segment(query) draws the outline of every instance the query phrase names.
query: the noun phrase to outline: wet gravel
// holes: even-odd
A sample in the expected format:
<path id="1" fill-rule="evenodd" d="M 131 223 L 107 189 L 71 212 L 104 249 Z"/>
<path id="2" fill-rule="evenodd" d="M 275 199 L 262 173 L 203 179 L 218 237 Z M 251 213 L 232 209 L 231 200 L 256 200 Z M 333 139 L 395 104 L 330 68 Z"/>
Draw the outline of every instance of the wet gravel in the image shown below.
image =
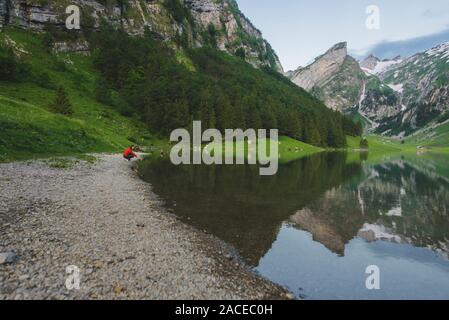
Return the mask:
<path id="1" fill-rule="evenodd" d="M 130 164 L 117 155 L 95 155 L 99 159 L 93 165 L 81 160 L 69 169 L 52 168 L 46 161 L 34 161 L 0 164 L 0 299 L 279 299 L 290 297 L 285 290 L 257 276 L 232 257 L 232 250 L 223 242 L 206 233 L 184 224 L 164 209 L 150 185 L 140 180 Z M 73 270 L 79 270 L 79 289 L 73 288 L 75 283 Z M 70 265 L 78 268 L 66 270 Z"/>

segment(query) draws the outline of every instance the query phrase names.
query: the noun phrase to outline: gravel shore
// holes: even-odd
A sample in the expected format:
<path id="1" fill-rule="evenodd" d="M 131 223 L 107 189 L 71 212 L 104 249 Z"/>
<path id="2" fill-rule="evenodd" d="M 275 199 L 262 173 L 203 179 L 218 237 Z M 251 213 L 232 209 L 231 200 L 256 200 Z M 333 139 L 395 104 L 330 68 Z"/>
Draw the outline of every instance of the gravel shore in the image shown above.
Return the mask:
<path id="1" fill-rule="evenodd" d="M 95 155 L 99 160 L 91 164 L 81 160 L 69 168 L 62 169 L 52 168 L 46 161 L 34 161 L 0 164 L 0 256 L 0 299 L 275 299 L 288 297 L 285 290 L 255 275 L 234 259 L 229 258 L 230 249 L 222 242 L 212 236 L 184 224 L 164 209 L 149 185 L 139 179 L 130 164 L 117 155 Z M 80 290 L 67 290 L 67 266 L 76 266 L 80 272 Z"/>

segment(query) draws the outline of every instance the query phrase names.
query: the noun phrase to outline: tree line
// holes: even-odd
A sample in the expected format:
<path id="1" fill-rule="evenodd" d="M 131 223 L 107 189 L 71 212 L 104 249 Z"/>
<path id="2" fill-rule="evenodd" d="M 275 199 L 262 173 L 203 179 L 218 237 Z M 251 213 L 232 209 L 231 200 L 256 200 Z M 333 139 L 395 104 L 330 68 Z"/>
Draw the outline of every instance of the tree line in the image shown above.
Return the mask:
<path id="1" fill-rule="evenodd" d="M 222 130 L 229 128 L 279 129 L 281 134 L 318 146 L 339 148 L 346 145 L 346 134 L 356 136 L 361 134 L 361 127 L 350 119 L 337 112 L 330 110 L 321 102 L 270 68 L 257 69 L 240 59 L 209 47 L 185 50 L 184 54 L 190 59 L 194 67 L 194 71 L 178 62 L 175 51 L 169 48 L 149 32 L 142 37 L 133 37 L 122 31 L 106 27 L 101 31 L 92 35 L 90 40 L 93 51 L 93 59 L 94 65 L 102 75 L 96 86 L 96 96 L 99 101 L 118 107 L 125 115 L 137 114 L 154 132 L 166 136 L 175 128 L 190 128 L 194 120 L 201 120 L 204 128 L 215 128 Z"/>

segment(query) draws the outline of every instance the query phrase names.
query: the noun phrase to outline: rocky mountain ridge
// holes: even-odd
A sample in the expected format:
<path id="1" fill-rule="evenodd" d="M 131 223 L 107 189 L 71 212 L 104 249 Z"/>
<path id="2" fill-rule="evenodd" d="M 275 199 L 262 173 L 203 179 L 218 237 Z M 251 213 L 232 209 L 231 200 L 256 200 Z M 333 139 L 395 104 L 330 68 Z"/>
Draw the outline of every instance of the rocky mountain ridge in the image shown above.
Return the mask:
<path id="1" fill-rule="evenodd" d="M 290 74 L 290 78 L 294 83 L 308 91 L 321 100 L 331 109 L 345 112 L 359 106 L 362 101 L 366 98 L 374 95 L 383 97 L 384 93 L 380 92 L 374 94 L 370 91 L 377 89 L 375 79 L 370 75 L 365 73 L 359 65 L 357 61 L 348 54 L 347 46 L 347 42 L 342 42 L 335 45 L 324 54 L 316 58 L 312 64 L 306 67 L 298 69 Z"/>
<path id="2" fill-rule="evenodd" d="M 445 43 L 426 51 L 407 58 L 399 57 L 382 60 L 372 55 L 358 62 L 347 54 L 347 43 L 339 43 L 318 58 L 310 65 L 286 74 L 294 83 L 310 92 L 316 97 L 322 100 L 329 108 L 351 114 L 358 113 L 365 121 L 369 129 L 383 134 L 405 136 L 410 134 L 431 122 L 449 116 L 449 43 Z"/>
<path id="3" fill-rule="evenodd" d="M 343 42 L 344 43 L 338 43 L 321 56 L 317 57 L 313 63 L 306 67 L 297 69 L 297 70 L 290 73 L 290 77 L 293 82 L 306 90 L 310 90 L 317 85 L 321 85 L 333 75 L 344 62 L 347 56 L 347 44 Z"/>
<path id="4" fill-rule="evenodd" d="M 359 64 L 363 71 L 364 71 L 369 75 L 378 75 L 383 73 L 387 71 L 393 67 L 397 64 L 401 63 L 404 60 L 399 56 L 398 56 L 393 59 L 384 59 L 382 60 L 378 58 L 371 54 L 366 58 L 363 60 L 359 62 Z"/>
<path id="5" fill-rule="evenodd" d="M 444 118 L 449 116 L 449 42 L 446 42 L 424 52 L 418 53 L 404 60 L 385 71 L 379 74 L 380 79 L 386 84 L 395 90 L 401 101 L 402 108 L 397 114 L 384 120 L 384 124 L 379 128 L 379 132 L 397 135 L 407 135 L 435 121 L 440 122 L 444 122 Z"/>
<path id="6" fill-rule="evenodd" d="M 67 15 L 64 11 L 69 4 L 79 5 L 81 12 L 81 28 L 86 29 L 98 29 L 103 21 L 115 26 L 122 26 L 129 34 L 140 35 L 148 29 L 159 37 L 168 42 L 195 48 L 210 45 L 234 55 L 241 57 L 256 67 L 268 66 L 278 71 L 283 72 L 281 64 L 276 54 L 267 41 L 262 37 L 262 33 L 241 13 L 236 2 L 232 0 L 113 0 L 109 1 L 99 0 L 48 1 L 44 0 L 3 0 L 0 4 L 0 26 L 13 25 L 40 31 L 48 24 L 63 28 Z"/>

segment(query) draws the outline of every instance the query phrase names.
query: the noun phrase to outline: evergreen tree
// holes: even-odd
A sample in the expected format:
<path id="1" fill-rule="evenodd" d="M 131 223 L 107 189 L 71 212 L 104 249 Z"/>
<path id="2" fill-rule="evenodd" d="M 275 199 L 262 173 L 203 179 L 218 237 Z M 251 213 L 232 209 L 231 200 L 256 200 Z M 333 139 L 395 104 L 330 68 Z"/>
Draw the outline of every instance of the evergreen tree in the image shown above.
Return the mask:
<path id="1" fill-rule="evenodd" d="M 55 99 L 53 103 L 51 104 L 50 109 L 52 112 L 57 113 L 68 116 L 71 116 L 73 113 L 73 109 L 66 92 L 64 88 L 60 86 L 57 91 Z"/>
<path id="2" fill-rule="evenodd" d="M 321 137 L 318 129 L 315 126 L 310 129 L 310 139 L 309 143 L 316 146 L 321 146 L 322 144 Z"/>
<path id="3" fill-rule="evenodd" d="M 2 45 L 0 48 L 0 81 L 21 81 L 26 79 L 30 76 L 31 70 L 31 65 L 20 60 L 15 54 L 13 50 L 7 47 Z"/>
<path id="4" fill-rule="evenodd" d="M 268 103 L 262 107 L 261 114 L 262 125 L 264 129 L 273 129 L 278 128 L 278 124 L 277 121 L 276 116 L 271 106 L 272 105 Z"/>
<path id="5" fill-rule="evenodd" d="M 235 53 L 236 56 L 241 58 L 243 60 L 247 59 L 246 58 L 246 54 L 245 49 L 241 47 L 242 48 L 238 48 Z"/>
<path id="6" fill-rule="evenodd" d="M 211 94 L 212 90 L 208 87 L 205 88 L 205 89 L 201 91 L 200 95 L 200 99 L 199 112 L 198 119 L 202 121 L 202 124 L 203 128 L 207 129 L 211 128 L 215 128 L 216 125 L 215 112 L 214 108 L 212 107 L 211 98 Z"/>
<path id="7" fill-rule="evenodd" d="M 244 97 L 242 102 L 245 109 L 245 118 L 246 128 L 254 129 L 258 129 L 262 128 L 262 121 L 257 108 L 257 99 L 255 95 L 251 94 Z"/>
<path id="8" fill-rule="evenodd" d="M 229 98 L 225 95 L 219 90 L 218 90 L 215 103 L 216 125 L 218 130 L 222 132 L 226 129 L 232 128 L 232 107 L 230 103 Z"/>
<path id="9" fill-rule="evenodd" d="M 97 82 L 96 84 L 95 91 L 95 97 L 97 101 L 105 104 L 110 105 L 112 104 L 111 90 L 108 83 L 104 78 L 100 78 Z"/>
<path id="10" fill-rule="evenodd" d="M 366 138 L 362 138 L 360 142 L 360 148 L 363 149 L 369 149 L 369 143 L 367 139 Z"/>

